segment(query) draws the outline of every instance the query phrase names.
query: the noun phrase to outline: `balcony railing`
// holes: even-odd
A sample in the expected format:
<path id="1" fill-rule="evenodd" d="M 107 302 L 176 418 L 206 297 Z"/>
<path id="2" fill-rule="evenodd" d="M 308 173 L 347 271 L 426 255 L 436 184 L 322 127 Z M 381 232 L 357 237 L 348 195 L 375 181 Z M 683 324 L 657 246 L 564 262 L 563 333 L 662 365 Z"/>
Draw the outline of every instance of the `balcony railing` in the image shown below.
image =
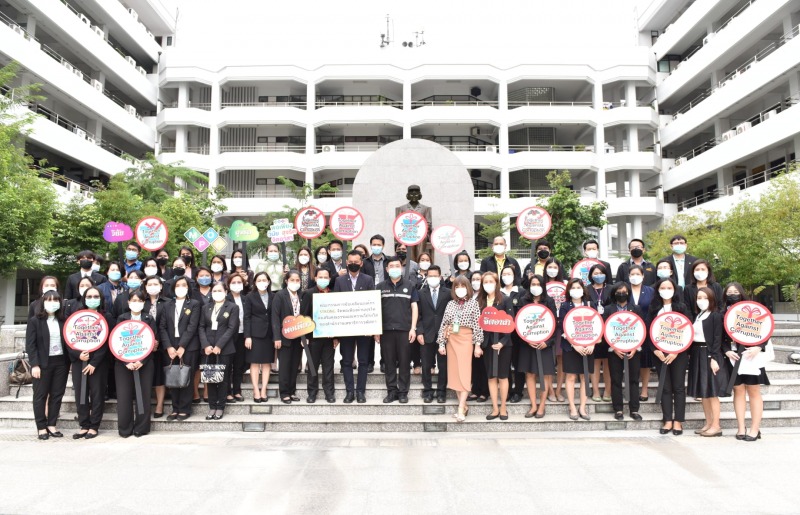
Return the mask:
<path id="1" fill-rule="evenodd" d="M 445 144 L 444 147 L 452 151 L 457 152 L 481 152 L 498 153 L 499 146 L 495 145 L 483 144 Z"/>
<path id="2" fill-rule="evenodd" d="M 186 108 L 194 108 L 209 111 L 211 110 L 211 103 L 192 102 L 188 102 Z M 167 108 L 178 108 L 179 106 L 177 101 L 163 105 Z"/>
<path id="3" fill-rule="evenodd" d="M 512 109 L 525 106 L 540 107 L 540 106 L 559 107 L 592 107 L 594 102 L 588 101 L 508 101 L 508 109 Z"/>
<path id="4" fill-rule="evenodd" d="M 295 145 L 273 144 L 268 145 L 255 145 L 235 146 L 225 145 L 220 147 L 220 153 L 229 152 L 236 152 L 240 153 L 245 152 L 282 152 L 305 153 L 305 145 Z"/>
<path id="5" fill-rule="evenodd" d="M 387 106 L 402 109 L 403 105 L 402 101 L 396 101 L 380 95 L 317 95 L 316 100 L 316 107 L 319 108 L 327 106 Z"/>
<path id="6" fill-rule="evenodd" d="M 65 118 L 61 115 L 40 104 L 28 104 L 28 109 L 37 114 L 42 116 L 50 121 L 74 134 L 87 140 L 88 142 L 93 143 L 107 151 L 121 158 L 125 152 L 112 144 L 102 139 L 98 142 L 95 135 L 79 125 Z"/>
<path id="7" fill-rule="evenodd" d="M 509 145 L 509 153 L 526 152 L 594 152 L 594 145 L 557 145 Z"/>
<path id="8" fill-rule="evenodd" d="M 60 186 L 65 188 L 74 193 L 79 193 L 88 196 L 96 192 L 96 189 L 84 183 L 70 179 L 54 170 L 46 169 L 36 165 L 30 165 L 29 167 L 37 172 L 40 177 Z"/>
<path id="9" fill-rule="evenodd" d="M 469 95 L 435 95 L 429 97 L 411 102 L 411 108 L 414 109 L 426 106 L 486 106 L 498 108 L 499 101 L 489 101 L 481 100 L 476 97 Z"/>
<path id="10" fill-rule="evenodd" d="M 548 197 L 554 195 L 557 191 L 547 189 L 543 190 L 519 189 L 513 189 L 509 191 L 509 199 L 527 198 L 531 198 Z"/>
<path id="11" fill-rule="evenodd" d="M 337 192 L 325 192 L 319 193 L 314 195 L 314 198 L 350 198 L 353 196 L 352 187 L 348 185 L 348 189 L 344 189 L 340 187 Z"/>
<path id="12" fill-rule="evenodd" d="M 500 198 L 502 192 L 498 189 L 474 189 L 474 196 L 477 198 Z"/>
<path id="13" fill-rule="evenodd" d="M 386 145 L 387 143 L 380 142 L 382 143 L 348 143 L 326 144 L 316 146 L 316 153 L 350 152 L 373 152 Z"/>
<path id="14" fill-rule="evenodd" d="M 221 102 L 221 108 L 232 107 L 293 107 L 301 109 L 306 109 L 307 105 L 305 101 L 275 101 L 271 102 Z"/>
<path id="15" fill-rule="evenodd" d="M 281 189 L 281 190 L 263 191 L 250 190 L 228 191 L 229 196 L 233 198 L 286 198 L 293 197 L 296 195 L 287 189 Z"/>

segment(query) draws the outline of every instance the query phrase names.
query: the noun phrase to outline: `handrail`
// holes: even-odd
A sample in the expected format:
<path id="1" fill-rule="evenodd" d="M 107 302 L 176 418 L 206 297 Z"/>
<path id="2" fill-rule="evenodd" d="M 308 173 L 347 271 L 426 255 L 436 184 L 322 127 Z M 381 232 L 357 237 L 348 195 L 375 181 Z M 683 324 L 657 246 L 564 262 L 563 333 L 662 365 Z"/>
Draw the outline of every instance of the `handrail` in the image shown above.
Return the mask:
<path id="1" fill-rule="evenodd" d="M 507 101 L 508 109 L 511 109 L 524 106 L 557 106 L 580 107 L 593 107 L 593 102 L 589 101 L 588 102 L 576 101 Z"/>
<path id="2" fill-rule="evenodd" d="M 234 191 L 229 191 L 227 192 L 231 198 L 283 198 L 292 197 L 295 195 L 291 190 L 283 188 L 285 189 L 278 189 L 271 191 L 248 190 Z"/>
<path id="3" fill-rule="evenodd" d="M 411 102 L 411 108 L 414 109 L 425 106 L 480 106 L 499 107 L 499 101 L 489 101 L 481 100 L 471 95 L 434 95 L 422 99 Z"/>
<path id="4" fill-rule="evenodd" d="M 307 104 L 306 102 L 221 102 L 221 108 L 230 107 L 294 107 L 306 110 Z M 177 102 L 172 105 L 169 107 L 177 107 Z"/>
<path id="5" fill-rule="evenodd" d="M 494 197 L 499 198 L 501 195 L 501 190 L 497 189 L 474 189 L 474 196 L 477 198 L 487 198 Z"/>
<path id="6" fill-rule="evenodd" d="M 457 152 L 481 152 L 498 153 L 499 146 L 491 144 L 485 144 L 481 145 L 473 144 L 445 144 L 441 146 L 443 146 L 449 150 Z"/>
<path id="7" fill-rule="evenodd" d="M 36 170 L 38 174 L 41 178 L 48 179 L 52 182 L 61 183 L 67 188 L 69 183 L 77 185 L 82 193 L 93 193 L 97 191 L 95 188 L 80 182 L 71 179 L 54 171 L 35 165 L 29 165 L 30 169 Z"/>
<path id="8" fill-rule="evenodd" d="M 563 152 L 594 152 L 594 145 L 561 145 L 555 144 L 553 145 L 509 145 L 509 151 L 531 151 L 538 152 L 542 151 Z"/>
<path id="9" fill-rule="evenodd" d="M 350 143 L 343 143 L 316 145 L 316 153 L 322 153 L 324 147 L 335 147 L 335 150 L 331 150 L 331 152 L 373 152 L 389 143 L 378 142 L 373 143 L 356 144 Z"/>
<path id="10" fill-rule="evenodd" d="M 513 199 L 518 198 L 531 198 L 548 197 L 554 195 L 557 191 L 547 189 L 543 190 L 517 189 L 509 190 L 509 198 Z"/>
<path id="11" fill-rule="evenodd" d="M 305 145 L 296 145 L 274 144 L 269 145 L 255 145 L 233 146 L 228 145 L 220 146 L 220 153 L 227 152 L 284 152 L 305 153 Z"/>

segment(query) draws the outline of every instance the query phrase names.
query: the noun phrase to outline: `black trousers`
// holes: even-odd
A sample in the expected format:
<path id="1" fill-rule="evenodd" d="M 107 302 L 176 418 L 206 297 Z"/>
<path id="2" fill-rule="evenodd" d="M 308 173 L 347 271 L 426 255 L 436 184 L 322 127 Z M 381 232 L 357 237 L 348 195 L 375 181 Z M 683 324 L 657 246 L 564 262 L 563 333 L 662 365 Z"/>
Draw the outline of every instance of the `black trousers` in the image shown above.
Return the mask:
<path id="1" fill-rule="evenodd" d="M 106 394 L 107 398 L 112 399 L 116 399 L 117 396 L 116 391 L 116 384 L 114 375 L 115 373 L 115 363 L 117 360 L 113 356 L 111 352 L 107 353 L 105 358 L 107 366 L 107 376 L 106 383 L 107 381 Z"/>
<path id="2" fill-rule="evenodd" d="M 72 367 L 73 388 L 75 395 L 79 425 L 81 429 L 99 430 L 103 415 L 107 382 L 108 368 L 104 359 L 96 368 L 92 375 L 87 375 L 87 395 L 86 404 L 80 405 L 81 393 L 81 380 L 83 364 L 85 362 L 79 361 L 73 362 Z"/>
<path id="3" fill-rule="evenodd" d="M 423 345 L 419 345 L 422 365 L 422 373 L 423 395 L 432 395 L 434 392 L 431 370 L 435 364 L 438 368 L 437 382 L 435 391 L 437 396 L 446 396 L 447 376 L 447 356 L 438 353 L 439 345 L 435 342 L 427 342 Z"/>
<path id="4" fill-rule="evenodd" d="M 422 367 L 421 347 L 416 340 L 410 345 L 410 363 L 413 368 Z"/>
<path id="5" fill-rule="evenodd" d="M 241 394 L 242 390 L 241 388 L 246 361 L 245 358 L 246 349 L 244 345 L 244 333 L 239 333 L 234 336 L 233 342 L 236 352 L 232 356 L 232 363 L 229 371 L 225 370 L 229 383 L 229 391 L 231 395 Z"/>
<path id="6" fill-rule="evenodd" d="M 370 336 L 360 336 L 358 337 L 344 337 L 340 338 L 340 351 L 342 358 L 342 372 L 344 379 L 346 391 L 351 393 L 355 389 L 356 392 L 365 393 L 367 381 L 370 341 L 374 343 L 374 339 Z M 354 386 L 354 377 L 352 365 L 357 352 L 358 358 L 358 372 L 356 384 Z"/>
<path id="7" fill-rule="evenodd" d="M 509 396 L 516 394 L 522 396 L 523 394 L 523 389 L 526 383 L 525 380 L 525 373 L 521 373 L 517 371 L 519 360 L 520 349 L 523 343 L 518 344 L 516 339 L 512 347 L 511 364 L 512 369 L 509 378 Z"/>
<path id="8" fill-rule="evenodd" d="M 129 436 L 134 433 L 141 434 L 148 434 L 150 430 L 151 406 L 151 392 L 155 369 L 154 362 L 151 358 L 145 362 L 142 367 L 138 370 L 142 392 L 143 409 L 144 413 L 140 415 L 136 405 L 136 398 L 134 372 L 126 368 L 126 363 L 117 360 L 115 364 L 115 375 L 117 398 L 118 433 L 122 436 Z"/>
<path id="9" fill-rule="evenodd" d="M 489 397 L 488 377 L 483 357 L 479 358 L 475 358 L 473 353 L 472 362 L 472 388 L 471 393 L 477 396 Z"/>
<path id="10" fill-rule="evenodd" d="M 374 366 L 375 364 L 375 351 L 376 343 L 373 337 L 369 339 L 367 354 L 368 358 L 368 364 Z M 383 364 L 383 359 L 381 356 L 380 363 Z"/>
<path id="11" fill-rule="evenodd" d="M 689 362 L 689 352 L 684 352 L 679 354 L 676 358 L 670 365 L 666 365 L 659 360 L 657 366 L 660 375 L 662 367 L 667 367 L 663 388 L 661 400 L 662 413 L 664 422 L 672 421 L 685 422 L 686 398 L 686 374 Z"/>
<path id="12" fill-rule="evenodd" d="M 409 390 L 410 382 L 410 357 L 412 344 L 408 342 L 409 331 L 384 331 L 380 338 L 381 355 L 385 365 L 385 379 L 388 392 L 407 395 Z"/>
<path id="13" fill-rule="evenodd" d="M 307 377 L 307 390 L 309 395 L 317 395 L 319 391 L 319 376 L 320 364 L 322 371 L 322 383 L 324 392 L 327 398 L 334 396 L 334 364 L 335 350 L 333 344 L 333 340 L 329 338 L 321 338 L 319 339 L 312 339 L 308 341 L 313 364 L 317 375 L 312 376 L 310 372 L 310 367 Z"/>
<path id="14" fill-rule="evenodd" d="M 203 386 L 207 392 L 206 394 L 208 399 L 209 409 L 214 410 L 224 410 L 226 403 L 229 384 L 225 377 L 220 383 L 207 383 Z M 230 368 L 233 354 L 225 355 L 220 354 L 215 358 L 211 358 L 209 362 L 225 365 L 225 374 L 227 375 Z M 203 356 L 200 362 L 205 363 L 206 356 Z"/>
<path id="15" fill-rule="evenodd" d="M 609 370 L 611 376 L 612 388 L 611 392 L 612 396 L 612 404 L 614 412 L 619 412 L 623 411 L 624 398 L 623 393 L 624 360 L 616 355 L 612 350 L 608 355 Z M 639 396 L 640 358 L 637 353 L 633 358 L 628 359 L 629 375 L 630 384 L 626 386 L 628 390 L 629 400 L 629 408 L 631 413 L 639 411 L 640 403 Z"/>
<path id="16" fill-rule="evenodd" d="M 48 426 L 56 427 L 68 378 L 69 368 L 66 356 L 50 356 L 47 367 L 40 367 L 41 374 L 39 379 L 34 378 L 32 382 L 33 394 L 33 410 L 37 430 L 45 430 Z"/>
<path id="17" fill-rule="evenodd" d="M 197 367 L 199 356 L 199 351 L 184 352 L 183 359 L 184 366 L 188 367 L 191 372 L 189 385 L 185 388 L 169 388 L 169 392 L 172 403 L 172 413 L 192 414 L 192 410 L 193 388 L 191 379 L 194 375 L 194 371 Z M 177 359 L 174 363 L 178 363 Z"/>
<path id="18" fill-rule="evenodd" d="M 278 351 L 278 358 L 280 362 L 279 373 L 279 394 L 282 399 L 296 394 L 296 388 L 298 372 L 302 357 L 303 350 L 300 339 L 291 340 L 288 344 L 284 343 Z"/>

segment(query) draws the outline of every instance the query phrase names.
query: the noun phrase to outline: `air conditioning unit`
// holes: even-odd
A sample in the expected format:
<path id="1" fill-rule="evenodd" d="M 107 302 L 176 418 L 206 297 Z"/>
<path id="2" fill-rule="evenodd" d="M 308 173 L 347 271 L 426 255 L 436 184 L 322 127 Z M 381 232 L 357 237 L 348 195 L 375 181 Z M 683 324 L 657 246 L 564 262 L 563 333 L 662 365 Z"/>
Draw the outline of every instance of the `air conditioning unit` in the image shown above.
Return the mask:
<path id="1" fill-rule="evenodd" d="M 61 60 L 62 66 L 64 66 L 68 71 L 73 72 L 74 72 L 74 69 L 71 63 L 62 58 L 62 62 Z"/>
<path id="2" fill-rule="evenodd" d="M 136 66 L 136 70 L 143 75 L 146 75 L 147 73 L 145 69 L 141 66 Z"/>
<path id="3" fill-rule="evenodd" d="M 24 37 L 25 35 L 25 31 L 19 25 L 13 24 L 12 26 L 12 30 L 16 33 Z"/>
<path id="4" fill-rule="evenodd" d="M 102 28 L 98 26 L 92 26 L 91 28 L 99 37 L 104 38 L 105 36 L 105 34 Z"/>
<path id="5" fill-rule="evenodd" d="M 336 146 L 334 145 L 323 145 L 322 148 L 322 152 L 336 152 Z"/>
<path id="6" fill-rule="evenodd" d="M 762 120 L 765 121 L 778 114 L 778 111 L 775 109 L 772 110 L 767 112 L 763 114 L 763 116 Z"/>
<path id="7" fill-rule="evenodd" d="M 485 148 L 486 152 L 497 153 L 497 150 L 498 152 L 497 146 L 493 145 L 487 145 Z"/>
<path id="8" fill-rule="evenodd" d="M 141 114 L 137 113 L 136 112 L 136 117 L 139 121 L 143 121 L 143 116 Z"/>
<path id="9" fill-rule="evenodd" d="M 102 83 L 98 80 L 96 79 L 92 79 L 91 82 L 92 87 L 94 87 L 97 91 L 102 92 L 103 92 L 104 88 Z"/>
<path id="10" fill-rule="evenodd" d="M 129 7 L 128 12 L 135 20 L 138 20 L 138 14 L 134 9 L 130 8 Z"/>
<path id="11" fill-rule="evenodd" d="M 86 137 L 86 132 L 82 129 L 80 127 L 74 126 L 73 129 L 74 134 L 78 135 L 79 137 L 84 138 Z"/>
<path id="12" fill-rule="evenodd" d="M 678 157 L 675 161 L 675 166 L 679 166 L 685 163 L 687 159 L 683 157 L 679 158 Z"/>
<path id="13" fill-rule="evenodd" d="M 735 129 L 734 130 L 730 130 L 723 133 L 722 136 L 722 141 L 724 142 L 729 140 L 736 136 L 737 133 Z"/>
<path id="14" fill-rule="evenodd" d="M 585 150 L 585 151 L 590 152 L 594 152 L 595 150 L 595 146 L 593 145 L 586 145 Z"/>
<path id="15" fill-rule="evenodd" d="M 82 191 L 81 190 L 80 184 L 77 183 L 69 180 L 68 185 L 68 190 L 69 192 L 78 194 Z"/>
<path id="16" fill-rule="evenodd" d="M 96 140 L 95 137 L 88 134 L 86 136 L 86 140 L 92 144 L 96 144 Z"/>
<path id="17" fill-rule="evenodd" d="M 480 127 L 471 127 L 470 132 L 472 137 L 478 136 L 481 134 Z"/>
<path id="18" fill-rule="evenodd" d="M 135 60 L 133 57 L 129 56 L 125 56 L 125 60 L 131 65 L 135 67 L 137 65 Z"/>
<path id="19" fill-rule="evenodd" d="M 712 39 L 713 39 L 716 34 L 717 33 L 710 33 L 712 34 L 708 34 L 703 40 L 703 46 L 707 45 L 710 41 Z"/>
<path id="20" fill-rule="evenodd" d="M 131 115 L 136 115 L 137 112 L 135 107 L 131 105 L 125 105 L 124 108 L 127 113 Z"/>
<path id="21" fill-rule="evenodd" d="M 82 22 L 88 25 L 91 25 L 89 20 L 88 17 L 81 13 L 79 13 L 77 14 L 81 22 Z"/>
<path id="22" fill-rule="evenodd" d="M 83 77 L 83 73 L 80 69 L 76 68 L 74 68 L 73 71 L 74 74 L 78 77 L 82 79 Z"/>
<path id="23" fill-rule="evenodd" d="M 751 128 L 751 126 L 752 126 L 750 122 L 744 122 L 736 126 L 736 131 L 737 135 L 742 133 Z"/>
<path id="24" fill-rule="evenodd" d="M 608 154 L 614 154 L 615 152 L 615 147 L 608 145 L 605 148 L 605 153 Z"/>

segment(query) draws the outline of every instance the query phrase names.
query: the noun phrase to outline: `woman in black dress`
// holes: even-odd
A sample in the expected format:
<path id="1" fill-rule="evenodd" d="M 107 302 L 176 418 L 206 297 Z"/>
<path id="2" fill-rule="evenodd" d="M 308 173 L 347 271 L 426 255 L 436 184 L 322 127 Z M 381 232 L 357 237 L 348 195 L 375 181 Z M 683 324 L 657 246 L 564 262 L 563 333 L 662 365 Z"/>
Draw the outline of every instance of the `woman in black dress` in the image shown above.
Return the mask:
<path id="1" fill-rule="evenodd" d="M 510 333 L 489 332 L 484 330 L 484 337 L 481 347 L 488 383 L 489 391 L 492 403 L 492 413 L 486 416 L 486 420 L 493 420 L 499 417 L 503 421 L 508 419 L 506 403 L 509 387 L 509 376 L 511 372 L 512 342 Z M 511 299 L 500 290 L 498 275 L 493 272 L 487 272 L 482 275 L 481 282 L 481 289 L 478 296 L 478 302 L 481 312 L 488 307 L 494 307 L 512 317 L 513 313 Z M 497 374 L 494 373 L 494 360 L 498 360 Z"/>
<path id="2" fill-rule="evenodd" d="M 623 403 L 624 395 L 623 391 L 624 359 L 628 357 L 629 375 L 629 384 L 624 385 L 628 390 L 630 415 L 633 420 L 640 421 L 643 419 L 639 413 L 640 402 L 639 396 L 640 363 L 639 353 L 641 348 L 626 353 L 613 349 L 609 346 L 608 359 L 611 378 L 612 403 L 615 420 L 623 420 Z M 603 318 L 605 322 L 613 313 L 628 311 L 638 315 L 644 321 L 646 317 L 639 306 L 629 301 L 630 287 L 627 283 L 618 282 L 612 286 L 610 293 L 611 303 L 604 311 Z"/>
<path id="3" fill-rule="evenodd" d="M 163 281 L 160 277 L 151 275 L 146 278 L 143 287 L 146 293 L 146 298 L 144 302 L 144 312 L 149 314 L 157 325 L 167 300 L 163 295 Z M 166 389 L 164 385 L 164 372 L 163 368 L 164 364 L 163 355 L 158 341 L 156 347 L 157 352 L 153 352 L 152 359 L 154 368 L 152 384 L 156 397 L 156 406 L 153 414 L 153 418 L 161 418 L 164 414 L 164 403 L 166 396 Z M 156 335 L 157 341 L 160 336 L 157 331 Z"/>
<path id="4" fill-rule="evenodd" d="M 214 283 L 211 289 L 212 302 L 202 307 L 199 330 L 200 340 L 203 355 L 201 362 L 207 364 L 215 363 L 224 365 L 226 369 L 231 366 L 232 357 L 235 352 L 234 341 L 235 336 L 238 332 L 239 320 L 239 309 L 235 303 L 227 299 L 227 286 L 225 282 L 219 281 Z M 209 413 L 205 420 L 219 420 L 223 418 L 228 387 L 228 382 L 224 379 L 218 383 L 208 383 L 204 384 L 209 405 Z"/>
<path id="5" fill-rule="evenodd" d="M 517 370 L 525 375 L 531 407 L 524 417 L 543 418 L 545 414 L 547 393 L 552 386 L 552 380 L 555 373 L 555 357 L 554 353 L 555 331 L 550 339 L 540 344 L 536 345 L 519 340 L 520 347 L 518 361 Z M 533 275 L 530 281 L 530 286 L 528 290 L 520 299 L 516 307 L 517 311 L 530 304 L 543 304 L 557 318 L 555 303 L 546 293 L 544 278 L 540 275 Z M 545 388 L 540 392 L 538 408 L 537 409 L 536 394 L 537 382 L 539 371 L 538 357 L 541 357 Z"/>
<path id="6" fill-rule="evenodd" d="M 272 332 L 275 347 L 278 351 L 278 358 L 280 362 L 279 375 L 279 393 L 281 401 L 286 404 L 301 400 L 296 394 L 296 387 L 297 377 L 302 356 L 301 337 L 291 339 L 285 338 L 282 333 L 282 322 L 288 316 L 300 316 L 300 297 L 299 292 L 301 285 L 301 274 L 296 270 L 291 270 L 285 275 L 286 287 L 275 293 L 271 316 L 272 320 Z"/>
<path id="7" fill-rule="evenodd" d="M 692 277 L 691 283 L 686 285 L 684 289 L 684 302 L 695 317 L 699 312 L 697 302 L 698 291 L 702 288 L 706 287 L 712 290 L 718 306 L 723 296 L 722 288 L 716 280 L 710 263 L 704 259 L 697 259 L 691 266 Z"/>
<path id="8" fill-rule="evenodd" d="M 765 369 L 761 367 L 758 375 L 748 375 L 738 374 L 734 382 L 733 395 L 733 402 L 738 426 L 736 439 L 751 442 L 761 438 L 760 429 L 761 420 L 763 415 L 763 399 L 761 395 L 761 385 L 770 385 Z M 734 363 L 739 360 L 750 360 L 755 358 L 765 351 L 767 342 L 760 345 L 749 347 L 741 347 L 731 340 L 727 333 L 723 331 L 722 349 L 726 357 L 725 364 L 729 375 L 733 373 Z M 735 304 L 744 300 L 748 300 L 744 289 L 739 283 L 731 282 L 725 288 L 725 297 L 723 305 L 723 315 Z M 750 432 L 746 431 L 747 398 L 749 398 L 751 421 Z"/>
<path id="9" fill-rule="evenodd" d="M 567 313 L 575 307 L 582 306 L 591 307 L 591 300 L 588 290 L 583 284 L 582 278 L 573 278 L 566 284 L 567 300 L 561 306 L 559 310 L 558 323 L 556 333 L 561 339 L 563 367 L 566 374 L 566 391 L 570 409 L 569 416 L 571 420 L 585 419 L 583 420 L 591 420 L 586 410 L 587 396 L 587 388 L 583 365 L 583 357 L 587 356 L 589 372 L 594 369 L 594 345 L 585 347 L 571 345 L 563 333 L 563 322 Z M 575 382 L 580 376 L 580 407 L 576 409 L 574 400 L 575 392 Z"/>
<path id="10" fill-rule="evenodd" d="M 473 401 L 481 403 L 486 402 L 490 394 L 488 383 L 488 379 L 482 357 L 473 357 L 471 373 L 472 379 L 471 393 L 466 400 Z M 480 271 L 469 272 L 470 281 L 473 293 L 471 297 L 477 301 L 479 293 L 482 289 L 481 279 L 482 275 Z M 461 257 L 459 263 L 465 263 Z M 457 259 L 463 254 L 457 254 Z"/>
<path id="11" fill-rule="evenodd" d="M 604 340 L 595 345 L 594 354 L 594 369 L 592 373 L 592 401 L 597 402 L 611 402 L 610 392 L 611 378 L 608 361 L 609 346 Z M 610 293 L 611 285 L 607 276 L 605 266 L 601 264 L 594 264 L 589 271 L 590 283 L 588 287 L 591 300 L 591 306 L 603 316 L 605 307 L 611 303 Z M 602 397 L 600 391 L 600 385 L 601 367 L 605 391 Z"/>
<path id="12" fill-rule="evenodd" d="M 255 289 L 244 298 L 244 343 L 246 350 L 246 360 L 250 365 L 250 378 L 253 388 L 253 399 L 255 403 L 267 402 L 268 396 L 267 390 L 271 369 L 270 365 L 274 361 L 275 351 L 271 322 L 271 312 L 273 295 L 271 291 L 269 275 L 263 271 L 254 275 Z M 259 374 L 262 379 L 259 386 Z"/>

